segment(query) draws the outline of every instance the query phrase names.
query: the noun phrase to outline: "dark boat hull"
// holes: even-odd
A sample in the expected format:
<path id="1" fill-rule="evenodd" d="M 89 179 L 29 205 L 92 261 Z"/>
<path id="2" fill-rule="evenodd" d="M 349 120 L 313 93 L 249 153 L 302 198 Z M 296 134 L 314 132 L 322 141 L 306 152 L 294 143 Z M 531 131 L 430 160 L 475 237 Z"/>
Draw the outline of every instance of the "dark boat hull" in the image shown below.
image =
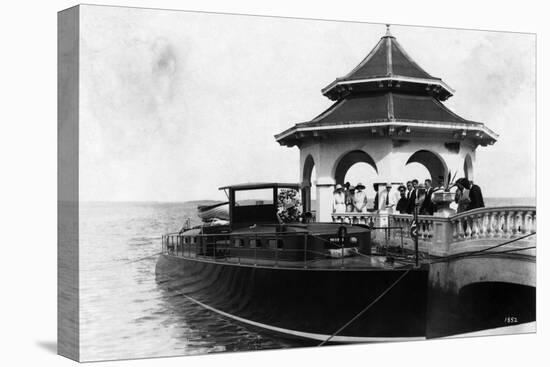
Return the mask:
<path id="1" fill-rule="evenodd" d="M 180 291 L 183 296 L 217 313 L 252 326 L 293 337 L 324 341 L 352 319 L 363 310 L 408 270 L 390 269 L 304 269 L 231 264 L 225 264 L 204 259 L 190 259 L 163 254 L 159 257 L 156 268 L 157 281 L 166 287 Z M 426 334 L 427 270 L 414 269 L 409 271 L 393 288 L 363 314 L 332 338 L 330 342 L 370 342 L 424 339 Z"/>

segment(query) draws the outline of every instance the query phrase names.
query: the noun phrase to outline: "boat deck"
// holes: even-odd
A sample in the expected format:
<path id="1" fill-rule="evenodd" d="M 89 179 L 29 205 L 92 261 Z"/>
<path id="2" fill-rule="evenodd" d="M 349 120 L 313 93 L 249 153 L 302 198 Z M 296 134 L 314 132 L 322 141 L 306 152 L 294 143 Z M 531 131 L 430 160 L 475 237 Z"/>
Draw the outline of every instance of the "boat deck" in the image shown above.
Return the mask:
<path id="1" fill-rule="evenodd" d="M 411 263 L 397 260 L 388 262 L 386 256 L 378 255 L 365 255 L 357 253 L 355 256 L 350 256 L 339 258 L 333 258 L 311 259 L 303 261 L 296 261 L 242 257 L 218 256 L 204 256 L 192 254 L 188 255 L 184 255 L 172 253 L 168 253 L 167 255 L 179 258 L 207 262 L 245 266 L 267 267 L 274 268 L 309 269 L 314 270 L 384 270 L 382 269 L 393 270 L 402 268 L 405 269 L 411 267 Z"/>

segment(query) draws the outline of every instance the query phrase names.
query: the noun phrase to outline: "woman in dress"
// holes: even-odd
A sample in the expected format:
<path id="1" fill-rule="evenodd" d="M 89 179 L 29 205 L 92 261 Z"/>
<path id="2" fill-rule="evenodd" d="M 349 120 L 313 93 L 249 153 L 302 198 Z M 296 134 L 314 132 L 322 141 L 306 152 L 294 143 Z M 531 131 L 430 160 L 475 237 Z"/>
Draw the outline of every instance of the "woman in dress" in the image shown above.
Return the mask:
<path id="1" fill-rule="evenodd" d="M 346 202 L 345 204 L 346 197 L 345 193 L 344 193 L 342 185 L 338 184 L 337 184 L 334 191 L 333 196 L 333 213 L 344 213 L 346 210 Z"/>

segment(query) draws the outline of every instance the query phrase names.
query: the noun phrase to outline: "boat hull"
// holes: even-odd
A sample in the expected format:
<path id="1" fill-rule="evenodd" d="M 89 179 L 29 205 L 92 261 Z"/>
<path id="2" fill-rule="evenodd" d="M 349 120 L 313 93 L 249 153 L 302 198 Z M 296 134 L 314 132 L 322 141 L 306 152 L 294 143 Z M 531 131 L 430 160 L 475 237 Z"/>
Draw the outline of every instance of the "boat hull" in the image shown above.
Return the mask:
<path id="1" fill-rule="evenodd" d="M 428 270 L 413 269 L 404 275 L 407 270 L 385 269 L 302 269 L 278 267 L 267 267 L 216 262 L 205 259 L 191 259 L 161 254 L 156 265 L 156 281 L 164 287 L 181 292 L 182 296 L 210 310 L 248 325 L 293 337 L 325 341 L 332 335 L 331 342 L 371 342 L 422 339 L 426 336 L 426 307 Z M 373 302 L 401 276 L 401 280 L 377 301 Z M 361 315 L 343 329 L 339 330 L 359 314 Z M 372 307 L 360 314 L 373 301 Z"/>

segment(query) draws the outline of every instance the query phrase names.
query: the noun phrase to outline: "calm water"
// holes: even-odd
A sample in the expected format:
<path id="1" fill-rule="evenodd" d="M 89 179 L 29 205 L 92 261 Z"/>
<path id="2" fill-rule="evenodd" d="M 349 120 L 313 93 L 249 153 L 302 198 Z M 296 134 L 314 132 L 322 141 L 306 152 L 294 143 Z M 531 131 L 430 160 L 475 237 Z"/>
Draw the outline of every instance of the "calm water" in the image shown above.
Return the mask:
<path id="1" fill-rule="evenodd" d="M 81 273 L 80 277 L 81 295 L 81 356 L 83 360 L 131 358 L 263 349 L 288 347 L 296 344 L 259 333 L 225 319 L 187 300 L 179 295 L 159 287 L 155 280 L 155 270 L 156 256 L 150 256 L 160 252 L 160 237 L 162 233 L 177 231 L 187 217 L 196 218 L 195 212 L 196 204 L 176 203 L 83 203 L 81 207 Z"/>
<path id="2" fill-rule="evenodd" d="M 155 280 L 156 255 L 160 250 L 160 236 L 164 233 L 178 231 L 188 216 L 198 223 L 195 211 L 197 203 L 82 203 L 80 209 L 80 232 L 81 346 L 81 359 L 86 360 L 95 360 L 148 357 L 279 348 L 305 345 L 258 332 L 223 318 L 187 300 L 178 294 L 160 287 Z M 501 205 L 535 204 L 531 199 L 487 199 L 486 206 Z"/>

